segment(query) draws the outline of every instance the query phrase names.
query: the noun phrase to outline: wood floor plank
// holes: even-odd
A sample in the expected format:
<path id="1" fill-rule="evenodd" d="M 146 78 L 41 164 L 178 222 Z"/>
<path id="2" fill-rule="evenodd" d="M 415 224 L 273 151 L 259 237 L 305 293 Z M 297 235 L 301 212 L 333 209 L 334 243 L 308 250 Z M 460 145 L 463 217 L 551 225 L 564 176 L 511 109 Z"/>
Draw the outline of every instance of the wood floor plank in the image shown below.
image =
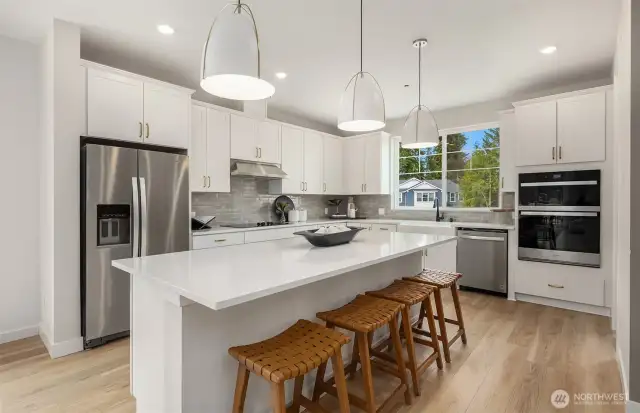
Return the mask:
<path id="1" fill-rule="evenodd" d="M 452 363 L 446 365 L 442 372 L 432 365 L 420 379 L 422 395 L 410 406 L 405 406 L 401 395 L 394 398 L 387 411 L 393 413 L 552 413 L 551 394 L 558 389 L 564 389 L 573 397 L 573 393 L 621 393 L 621 388 L 609 318 L 520 302 L 512 302 L 496 297 L 462 291 L 460 295 L 469 342 L 465 347 L 459 340 L 451 348 Z M 0 413 L 135 413 L 135 401 L 129 394 L 129 342 L 124 340 L 93 350 L 54 360 L 50 359 L 38 337 L 0 345 Z M 562 412 L 579 413 L 624 413 L 624 406 L 608 404 L 577 405 L 573 403 Z M 397 384 L 397 379 L 378 374 L 374 379 L 374 387 L 380 399 Z M 324 397 L 321 403 L 331 412 L 339 412 L 333 397 Z M 356 379 L 348 383 L 351 391 L 358 394 L 361 383 L 356 374 Z M 445 296 L 445 314 L 453 314 L 452 298 Z M 417 350 L 419 359 L 424 351 L 419 346 Z M 455 326 L 451 326 L 450 335 L 455 333 Z"/>

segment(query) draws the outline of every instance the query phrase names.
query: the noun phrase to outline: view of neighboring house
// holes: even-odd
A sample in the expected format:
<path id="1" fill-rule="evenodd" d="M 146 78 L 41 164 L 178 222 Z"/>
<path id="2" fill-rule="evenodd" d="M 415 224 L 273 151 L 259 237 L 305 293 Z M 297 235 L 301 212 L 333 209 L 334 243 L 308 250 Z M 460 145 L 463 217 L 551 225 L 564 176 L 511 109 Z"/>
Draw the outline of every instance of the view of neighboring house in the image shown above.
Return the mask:
<path id="1" fill-rule="evenodd" d="M 447 181 L 447 196 L 443 203 L 442 190 L 443 180 L 421 180 L 416 178 L 412 178 L 399 183 L 399 206 L 422 208 L 435 208 L 434 202 L 436 198 L 440 201 L 440 206 L 456 207 L 460 205 L 461 199 L 458 185 L 454 182 L 450 180 Z"/>

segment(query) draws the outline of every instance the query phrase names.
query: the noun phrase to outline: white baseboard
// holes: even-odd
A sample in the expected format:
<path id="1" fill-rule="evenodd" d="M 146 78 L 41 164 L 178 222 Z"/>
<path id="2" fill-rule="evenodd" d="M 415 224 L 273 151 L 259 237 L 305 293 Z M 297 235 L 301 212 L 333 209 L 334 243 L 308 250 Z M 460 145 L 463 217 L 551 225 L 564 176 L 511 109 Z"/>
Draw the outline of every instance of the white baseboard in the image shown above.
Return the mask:
<path id="1" fill-rule="evenodd" d="M 0 344 L 2 344 L 30 337 L 37 336 L 39 329 L 37 325 L 26 327 L 20 329 L 12 330 L 13 331 L 0 332 Z"/>
<path id="2" fill-rule="evenodd" d="M 518 293 L 516 293 L 516 300 L 559 308 L 592 314 L 609 317 L 611 316 L 611 309 L 607 307 L 603 307 L 597 306 L 554 299 Z"/>
<path id="3" fill-rule="evenodd" d="M 44 344 L 47 349 L 50 356 L 53 359 L 66 356 L 72 354 L 80 352 L 84 350 L 84 345 L 82 337 L 73 338 L 73 339 L 62 342 L 52 343 L 47 334 L 46 329 L 41 326 L 40 325 L 39 334 Z"/>
<path id="4" fill-rule="evenodd" d="M 627 404 L 626 409 L 626 413 L 640 413 L 640 403 L 639 403 L 632 401 L 628 401 Z"/>

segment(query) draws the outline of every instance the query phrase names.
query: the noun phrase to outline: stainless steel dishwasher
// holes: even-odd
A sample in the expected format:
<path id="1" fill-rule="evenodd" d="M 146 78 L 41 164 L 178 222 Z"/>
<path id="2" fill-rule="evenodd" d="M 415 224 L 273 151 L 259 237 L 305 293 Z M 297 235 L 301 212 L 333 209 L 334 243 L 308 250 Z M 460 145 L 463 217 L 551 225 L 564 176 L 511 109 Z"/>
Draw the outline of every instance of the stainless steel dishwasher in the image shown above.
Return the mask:
<path id="1" fill-rule="evenodd" d="M 507 296 L 508 256 L 508 235 L 506 231 L 481 229 L 460 229 L 458 233 L 457 258 L 457 271 L 463 275 L 458 284 L 463 288 Z"/>

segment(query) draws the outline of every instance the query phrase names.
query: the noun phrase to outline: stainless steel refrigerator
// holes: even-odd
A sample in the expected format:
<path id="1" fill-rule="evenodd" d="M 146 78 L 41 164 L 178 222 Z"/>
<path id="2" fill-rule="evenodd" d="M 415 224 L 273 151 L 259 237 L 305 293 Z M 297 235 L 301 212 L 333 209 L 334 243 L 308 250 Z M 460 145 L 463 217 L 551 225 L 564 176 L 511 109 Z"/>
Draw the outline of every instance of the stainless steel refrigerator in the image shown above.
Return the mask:
<path id="1" fill-rule="evenodd" d="M 111 266 L 112 260 L 189 250 L 189 181 L 188 158 L 184 150 L 92 138 L 81 138 L 81 307 L 82 331 L 85 348 L 95 347 L 115 339 L 128 336 L 130 328 L 130 278 L 126 273 Z"/>

